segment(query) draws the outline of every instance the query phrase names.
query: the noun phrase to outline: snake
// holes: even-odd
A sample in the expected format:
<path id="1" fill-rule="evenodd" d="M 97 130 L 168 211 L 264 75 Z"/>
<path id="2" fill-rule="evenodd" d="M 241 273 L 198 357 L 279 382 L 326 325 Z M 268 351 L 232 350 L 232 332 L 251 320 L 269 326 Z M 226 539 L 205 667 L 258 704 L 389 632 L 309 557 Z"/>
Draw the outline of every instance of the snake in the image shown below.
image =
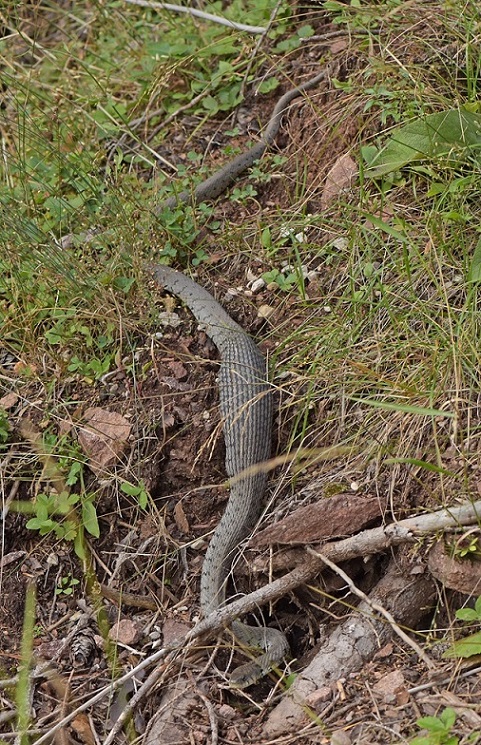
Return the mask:
<path id="1" fill-rule="evenodd" d="M 275 105 L 270 119 L 258 142 L 228 162 L 211 176 L 203 181 L 192 191 L 183 191 L 166 199 L 156 208 L 155 213 L 159 214 L 168 209 L 174 209 L 182 203 L 195 205 L 207 200 L 213 200 L 229 188 L 243 172 L 252 166 L 274 142 L 277 135 L 284 115 L 290 103 L 305 92 L 313 88 L 328 77 L 329 71 L 325 69 L 305 82 L 290 89 L 280 97 Z"/>
<path id="2" fill-rule="evenodd" d="M 217 347 L 221 360 L 218 377 L 219 394 L 225 444 L 225 469 L 230 481 L 230 493 L 226 508 L 208 546 L 202 566 L 200 585 L 200 604 L 203 615 L 207 616 L 226 603 L 226 584 L 233 562 L 239 552 L 239 545 L 254 528 L 261 513 L 267 473 L 258 466 L 270 458 L 273 411 L 272 390 L 267 380 L 266 360 L 253 340 L 227 313 L 209 292 L 183 273 L 165 265 L 156 265 L 149 267 L 157 283 L 165 290 L 181 299 Z M 258 680 L 279 663 L 289 650 L 288 641 L 280 630 L 268 627 L 254 627 L 235 619 L 231 627 L 234 636 L 241 645 L 263 648 L 263 654 L 233 670 L 230 676 L 230 685 L 236 688 L 245 688 Z"/>

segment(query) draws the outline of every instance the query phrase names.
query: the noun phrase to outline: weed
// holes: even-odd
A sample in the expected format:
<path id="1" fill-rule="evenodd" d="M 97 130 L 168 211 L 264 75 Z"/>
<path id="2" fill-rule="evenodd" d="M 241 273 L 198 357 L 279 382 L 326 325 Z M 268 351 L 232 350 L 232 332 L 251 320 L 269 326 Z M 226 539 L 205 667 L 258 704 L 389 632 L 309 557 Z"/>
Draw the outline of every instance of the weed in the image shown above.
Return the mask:
<path id="1" fill-rule="evenodd" d="M 127 482 L 121 483 L 120 488 L 126 495 L 134 496 L 137 500 L 140 508 L 144 510 L 146 509 L 148 503 L 148 499 L 149 495 L 142 480 L 138 485 L 134 485 Z"/>
<path id="2" fill-rule="evenodd" d="M 36 593 L 33 585 L 29 585 L 27 589 L 25 602 L 21 649 L 21 662 L 19 667 L 18 682 L 16 688 L 17 720 L 18 742 L 22 745 L 27 745 L 30 741 L 27 732 L 30 721 L 31 712 L 30 699 L 30 669 L 32 662 L 32 657 L 36 610 Z"/>
<path id="3" fill-rule="evenodd" d="M 444 658 L 460 658 L 465 659 L 481 653 L 481 631 L 455 641 L 451 647 L 443 654 Z M 456 610 L 456 618 L 463 621 L 479 624 L 481 621 L 481 596 L 476 601 L 474 609 L 470 608 L 464 608 Z"/>
<path id="4" fill-rule="evenodd" d="M 481 596 L 476 600 L 474 609 L 466 608 L 460 609 L 456 611 L 456 617 L 461 620 L 470 621 L 481 622 Z"/>
<path id="5" fill-rule="evenodd" d="M 20 501 L 13 501 L 9 508 L 24 514 L 34 514 L 25 524 L 28 529 L 38 531 L 41 536 L 53 533 L 57 539 L 72 542 L 77 556 L 83 560 L 87 559 L 84 538 L 84 530 L 98 539 L 100 532 L 95 504 L 96 494 L 86 490 L 84 482 L 84 462 L 80 455 L 78 446 L 69 444 L 65 437 L 59 439 L 54 435 L 45 434 L 41 440 L 38 435 L 31 433 L 30 439 L 35 449 L 39 451 L 40 458 L 44 463 L 42 478 L 51 481 L 51 487 L 49 491 L 39 493 L 32 502 Z M 78 494 L 70 489 L 77 484 Z"/>
<path id="6" fill-rule="evenodd" d="M 416 723 L 421 728 L 427 730 L 427 734 L 415 738 L 411 741 L 411 745 L 458 745 L 459 741 L 458 737 L 450 734 L 456 720 L 456 712 L 452 709 L 448 707 L 437 717 L 431 716 L 420 718 Z"/>
<path id="7" fill-rule="evenodd" d="M 55 591 L 55 595 L 61 595 L 68 596 L 72 595 L 76 586 L 80 584 L 79 580 L 75 578 L 69 572 L 69 574 L 59 579 L 58 585 Z"/>
<path id="8" fill-rule="evenodd" d="M 10 427 L 7 414 L 5 410 L 0 407 L 0 449 L 7 442 L 9 435 L 10 431 Z"/>

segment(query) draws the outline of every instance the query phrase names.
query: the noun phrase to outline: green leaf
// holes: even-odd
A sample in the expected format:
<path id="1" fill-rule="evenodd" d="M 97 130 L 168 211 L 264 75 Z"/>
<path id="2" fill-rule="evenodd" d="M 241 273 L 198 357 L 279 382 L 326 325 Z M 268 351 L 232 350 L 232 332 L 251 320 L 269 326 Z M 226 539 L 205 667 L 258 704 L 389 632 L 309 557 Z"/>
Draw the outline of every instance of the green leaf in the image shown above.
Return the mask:
<path id="1" fill-rule="evenodd" d="M 455 657 L 464 658 L 468 658 L 475 655 L 481 654 L 481 632 L 477 632 L 477 633 L 454 642 L 451 648 L 447 650 L 443 655 L 443 658 L 451 658 Z"/>
<path id="2" fill-rule="evenodd" d="M 128 293 L 132 285 L 135 281 L 135 278 L 131 277 L 125 277 L 121 276 L 114 279 L 113 284 L 114 288 L 123 292 L 126 294 Z"/>
<path id="3" fill-rule="evenodd" d="M 26 525 L 27 529 L 35 530 L 39 530 L 47 528 L 48 530 L 52 530 L 55 524 L 54 521 L 46 519 L 36 517 L 27 521 Z"/>
<path id="4" fill-rule="evenodd" d="M 456 611 L 455 615 L 457 619 L 465 621 L 477 621 L 480 617 L 476 610 L 469 608 L 463 608 Z"/>
<path id="5" fill-rule="evenodd" d="M 476 601 L 475 604 L 475 611 L 480 619 L 481 617 L 481 596 L 479 596 Z"/>
<path id="6" fill-rule="evenodd" d="M 310 38 L 313 34 L 314 36 L 314 30 L 312 26 L 308 24 L 301 26 L 297 31 L 297 33 L 300 38 Z"/>
<path id="7" fill-rule="evenodd" d="M 401 457 L 397 458 L 389 458 L 384 461 L 386 465 L 398 464 L 402 463 L 403 464 L 413 465 L 435 473 L 438 473 L 446 475 L 453 476 L 454 474 L 450 471 L 439 466 L 435 464 L 427 462 L 423 460 L 414 458 L 404 458 Z"/>
<path id="8" fill-rule="evenodd" d="M 478 241 L 474 251 L 470 269 L 468 275 L 467 282 L 477 282 L 481 281 L 481 236 Z"/>
<path id="9" fill-rule="evenodd" d="M 264 94 L 269 93 L 277 89 L 280 83 L 277 77 L 270 77 L 260 83 L 258 87 L 258 92 Z"/>
<path id="10" fill-rule="evenodd" d="M 79 531 L 75 537 L 74 542 L 74 549 L 76 554 L 81 561 L 86 561 L 87 556 L 84 544 L 83 535 L 83 531 Z"/>
<path id="11" fill-rule="evenodd" d="M 96 538 L 98 538 L 100 534 L 98 519 L 95 506 L 92 501 L 84 501 L 82 504 L 82 521 L 85 528 L 90 534 Z"/>
<path id="12" fill-rule="evenodd" d="M 146 490 L 142 489 L 139 493 L 137 499 L 138 499 L 138 503 L 140 508 L 145 510 L 147 506 L 148 502 L 148 494 Z"/>
<path id="13" fill-rule="evenodd" d="M 83 466 L 79 461 L 74 461 L 70 467 L 68 475 L 66 481 L 66 485 L 69 486 L 75 485 L 77 483 L 80 472 L 81 473 Z"/>
<path id="14" fill-rule="evenodd" d="M 449 707 L 448 707 L 441 713 L 440 718 L 444 723 L 446 730 L 451 729 L 455 722 L 457 717 L 455 710 Z"/>
<path id="15" fill-rule="evenodd" d="M 481 115 L 459 109 L 452 109 L 442 112 L 435 113 L 413 121 L 395 130 L 386 144 L 379 152 L 365 171 L 365 175 L 371 178 L 377 178 L 416 161 L 443 158 L 457 163 L 466 162 L 467 156 L 473 154 L 479 158 L 479 150 L 481 146 Z"/>
<path id="16" fill-rule="evenodd" d="M 121 491 L 130 496 L 138 496 L 141 489 L 138 485 L 133 485 L 127 482 L 123 482 L 120 487 Z"/>

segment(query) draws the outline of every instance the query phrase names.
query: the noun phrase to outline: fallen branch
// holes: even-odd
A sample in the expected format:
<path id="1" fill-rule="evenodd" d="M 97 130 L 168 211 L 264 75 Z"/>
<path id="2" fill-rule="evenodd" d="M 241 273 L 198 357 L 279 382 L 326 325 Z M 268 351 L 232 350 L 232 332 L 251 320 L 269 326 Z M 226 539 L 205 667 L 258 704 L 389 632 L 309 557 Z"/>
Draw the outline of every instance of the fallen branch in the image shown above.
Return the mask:
<path id="1" fill-rule="evenodd" d="M 145 697 L 162 673 L 164 666 L 192 649 L 199 638 L 208 639 L 240 617 L 254 609 L 277 599 L 313 578 L 324 565 L 323 559 L 311 555 L 304 563 L 282 577 L 216 611 L 201 621 L 179 641 L 159 650 L 116 681 L 102 689 L 63 719 L 51 727 L 48 732 L 36 741 L 36 745 L 42 745 L 56 732 L 81 713 L 103 698 L 110 695 L 140 671 L 163 660 L 163 666 L 154 670 L 127 705 L 122 716 L 122 722 L 126 721 L 136 704 Z M 475 523 L 481 518 L 481 500 L 475 502 L 418 516 L 377 528 L 371 529 L 341 541 L 325 544 L 322 548 L 323 556 L 335 563 L 380 552 L 392 546 L 415 541 L 417 537 Z M 108 745 L 109 739 L 103 744 Z"/>
<path id="2" fill-rule="evenodd" d="M 330 688 L 341 678 L 348 678 L 350 674 L 361 669 L 393 635 L 393 624 L 386 621 L 385 614 L 373 613 L 373 608 L 381 607 L 393 617 L 394 626 L 415 627 L 435 602 L 436 594 L 434 583 L 429 576 L 411 574 L 410 569 L 400 570 L 398 561 L 395 557 L 391 562 L 386 573 L 367 598 L 333 631 L 309 665 L 297 676 L 289 690 L 282 700 L 271 712 L 260 734 L 262 738 L 274 739 L 298 730 L 308 723 L 322 721 L 323 711 L 317 713 L 315 707 L 315 692 L 324 687 Z"/>
<path id="3" fill-rule="evenodd" d="M 243 31 L 254 34 L 263 34 L 267 30 L 263 27 L 255 26 L 240 23 L 199 10 L 195 8 L 167 3 L 156 2 L 149 0 L 125 0 L 125 2 L 135 5 L 155 9 L 166 10 L 179 13 L 186 13 L 199 18 L 226 26 L 239 31 Z"/>
<path id="4" fill-rule="evenodd" d="M 377 613 L 385 618 L 390 625 L 392 629 L 407 645 L 411 647 L 416 654 L 425 664 L 430 670 L 435 668 L 435 664 L 431 660 L 415 641 L 408 636 L 400 627 L 394 618 L 392 614 L 381 605 L 373 600 L 357 587 L 351 578 L 339 567 L 322 554 L 317 552 L 312 552 L 308 546 L 308 551 L 322 559 L 323 563 L 342 578 L 353 594 L 358 596 L 362 600 L 365 605 L 369 606 L 374 614 Z"/>

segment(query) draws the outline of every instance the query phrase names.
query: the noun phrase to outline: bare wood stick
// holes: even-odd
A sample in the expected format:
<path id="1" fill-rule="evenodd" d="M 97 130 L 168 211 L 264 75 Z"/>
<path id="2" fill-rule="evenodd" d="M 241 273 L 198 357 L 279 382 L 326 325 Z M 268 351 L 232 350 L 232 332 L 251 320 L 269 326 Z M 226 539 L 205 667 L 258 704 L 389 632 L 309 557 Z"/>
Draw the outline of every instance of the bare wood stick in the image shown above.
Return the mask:
<path id="1" fill-rule="evenodd" d="M 309 580 L 319 572 L 323 565 L 323 559 L 311 556 L 303 564 L 279 579 L 216 611 L 198 623 L 181 641 L 159 650 L 116 681 L 102 689 L 63 719 L 51 727 L 48 732 L 36 741 L 36 745 L 42 745 L 48 741 L 52 735 L 81 713 L 105 697 L 111 694 L 141 670 L 169 657 L 166 662 L 191 649 L 198 638 L 211 636 L 232 623 L 232 621 L 259 606 L 275 600 Z M 416 537 L 477 522 L 481 516 L 481 499 L 473 503 L 466 503 L 458 507 L 445 509 L 408 519 L 386 526 L 364 531 L 360 534 L 344 540 L 327 544 L 322 548 L 323 556 L 334 562 L 377 553 L 391 546 L 415 541 Z M 145 683 L 141 688 L 144 696 L 147 692 Z M 161 674 L 162 670 L 156 676 L 152 673 L 156 681 Z"/>
<path id="2" fill-rule="evenodd" d="M 436 666 L 416 642 L 412 639 L 399 627 L 391 613 L 382 606 L 371 599 L 361 590 L 357 587 L 351 578 L 336 564 L 332 562 L 323 554 L 307 547 L 307 551 L 312 555 L 317 556 L 322 559 L 323 563 L 344 580 L 353 593 L 368 605 L 374 611 L 385 617 L 391 626 L 393 630 L 406 644 L 412 648 L 417 655 L 426 665 L 430 669 L 434 669 Z"/>
<path id="3" fill-rule="evenodd" d="M 166 10 L 181 13 L 186 13 L 199 18 L 227 26 L 233 29 L 254 34 L 262 34 L 266 31 L 264 27 L 254 26 L 240 23 L 193 8 L 167 3 L 163 3 L 146 0 L 126 0 L 124 1 L 134 5 L 155 9 Z"/>
<path id="4" fill-rule="evenodd" d="M 434 583 L 428 575 L 412 575 L 409 570 L 403 571 L 395 557 L 390 563 L 386 573 L 370 593 L 369 602 L 362 601 L 330 635 L 322 644 L 320 649 L 308 665 L 297 677 L 282 700 L 271 712 L 260 733 L 259 740 L 280 738 L 291 732 L 296 731 L 316 717 L 315 710 L 310 706 L 311 696 L 319 688 L 333 686 L 339 678 L 344 678 L 363 667 L 392 636 L 392 625 L 377 613 L 373 614 L 372 606 L 381 606 L 393 615 L 397 624 L 414 627 L 435 602 L 436 594 Z"/>

